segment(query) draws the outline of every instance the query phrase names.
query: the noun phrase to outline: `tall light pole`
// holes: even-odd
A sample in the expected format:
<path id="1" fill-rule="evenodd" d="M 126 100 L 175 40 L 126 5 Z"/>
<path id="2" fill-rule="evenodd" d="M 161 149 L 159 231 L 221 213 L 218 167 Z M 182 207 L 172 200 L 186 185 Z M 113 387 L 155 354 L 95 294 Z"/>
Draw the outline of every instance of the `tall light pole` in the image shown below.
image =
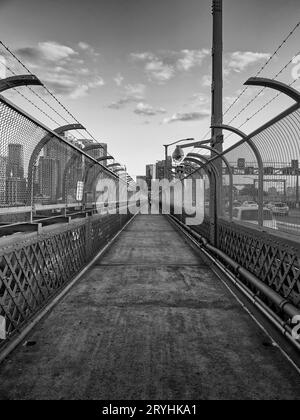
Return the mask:
<path id="1" fill-rule="evenodd" d="M 223 9 L 222 4 L 223 0 L 213 0 L 212 10 L 213 18 L 213 35 L 212 58 L 212 130 L 212 146 L 222 153 L 223 145 L 222 129 L 218 128 L 214 128 L 214 126 L 222 124 L 223 120 Z"/>
<path id="2" fill-rule="evenodd" d="M 212 140 L 211 145 L 217 152 L 222 153 L 223 149 L 223 140 L 222 129 L 213 127 L 223 123 L 223 0 L 213 0 L 212 4 L 213 26 L 212 66 L 212 129 L 211 134 Z M 216 183 L 216 192 L 212 187 L 210 200 L 211 204 L 210 209 L 210 216 L 212 220 L 217 220 L 217 217 L 221 215 L 222 207 L 222 160 L 217 158 L 215 165 L 219 174 L 219 178 Z M 214 243 L 217 237 L 215 228 L 213 229 L 211 238 Z M 214 152 L 212 152 L 210 157 L 214 157 Z"/>

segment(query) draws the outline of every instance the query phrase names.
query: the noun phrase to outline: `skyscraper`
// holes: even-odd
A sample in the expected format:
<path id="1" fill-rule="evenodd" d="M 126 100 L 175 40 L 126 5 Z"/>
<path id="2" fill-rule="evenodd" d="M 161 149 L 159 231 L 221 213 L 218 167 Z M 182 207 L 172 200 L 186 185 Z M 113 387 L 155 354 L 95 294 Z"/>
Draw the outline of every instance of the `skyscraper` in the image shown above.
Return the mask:
<path id="1" fill-rule="evenodd" d="M 6 181 L 6 173 L 7 157 L 1 156 L 0 157 L 0 206 L 4 205 L 5 203 L 5 199 Z"/>
<path id="2" fill-rule="evenodd" d="M 152 164 L 148 164 L 147 166 L 146 164 L 146 180 L 148 187 L 149 192 L 151 189 L 151 185 L 152 179 L 155 179 L 156 171 L 156 165 Z"/>
<path id="3" fill-rule="evenodd" d="M 8 155 L 6 169 L 6 177 L 9 178 L 18 178 L 23 179 L 24 177 L 24 150 L 23 145 L 10 143 L 9 145 L 8 143 Z"/>
<path id="4" fill-rule="evenodd" d="M 157 161 L 156 166 L 156 179 L 157 179 L 161 180 L 165 178 L 165 160 L 161 160 L 163 161 Z M 167 164 L 167 175 L 169 179 L 172 179 L 172 172 L 171 174 L 172 168 L 172 158 L 170 157 L 168 157 Z"/>
<path id="5" fill-rule="evenodd" d="M 24 148 L 22 144 L 10 143 L 8 146 L 8 154 L 6 166 L 5 197 L 5 203 L 11 206 L 20 205 L 24 205 L 26 201 L 26 181 L 24 177 Z"/>
<path id="6" fill-rule="evenodd" d="M 40 194 L 46 199 L 50 202 L 57 201 L 58 197 L 57 196 L 57 185 L 59 177 L 58 169 L 59 163 L 56 159 L 49 158 L 45 157 L 40 157 L 39 161 L 38 170 L 38 181 Z"/>

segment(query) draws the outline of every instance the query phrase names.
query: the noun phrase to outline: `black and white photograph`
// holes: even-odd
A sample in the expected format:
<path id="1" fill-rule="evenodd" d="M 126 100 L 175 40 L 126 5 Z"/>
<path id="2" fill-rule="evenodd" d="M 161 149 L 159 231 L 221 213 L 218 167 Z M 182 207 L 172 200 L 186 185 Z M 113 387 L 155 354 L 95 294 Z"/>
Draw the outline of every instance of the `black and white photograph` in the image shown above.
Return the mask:
<path id="1" fill-rule="evenodd" d="M 204 417 L 204 401 L 300 400 L 300 0 L 0 0 L 0 401 L 86 401 L 85 418 L 169 416 Z M 69 415 L 76 415 L 77 409 L 71 405 Z"/>

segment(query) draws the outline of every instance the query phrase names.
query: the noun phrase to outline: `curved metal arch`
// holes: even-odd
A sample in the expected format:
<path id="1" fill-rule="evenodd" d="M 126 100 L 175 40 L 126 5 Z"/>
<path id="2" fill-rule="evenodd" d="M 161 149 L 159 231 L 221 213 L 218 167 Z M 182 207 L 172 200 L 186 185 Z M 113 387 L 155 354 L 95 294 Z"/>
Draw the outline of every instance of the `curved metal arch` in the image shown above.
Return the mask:
<path id="1" fill-rule="evenodd" d="M 209 179 L 210 183 L 211 184 L 212 184 L 212 180 L 213 178 L 214 191 L 216 187 L 218 174 L 215 166 L 209 162 L 209 159 L 207 159 L 199 155 L 201 159 L 203 159 L 208 165 L 201 162 L 201 160 L 194 158 L 190 157 L 186 157 L 183 161 L 189 161 L 198 164 L 202 170 L 203 169 L 206 173 Z M 214 212 L 213 219 L 213 224 L 216 225 L 217 220 L 217 216 L 216 212 Z M 211 172 L 208 170 L 211 169 Z"/>
<path id="2" fill-rule="evenodd" d="M 187 162 L 192 162 L 198 164 L 202 163 L 202 164 L 204 163 L 194 158 L 188 157 L 187 157 L 183 160 L 183 164 Z M 204 167 L 200 166 L 200 167 L 197 171 L 200 169 L 201 169 L 205 172 L 209 179 L 211 178 L 211 172 L 207 169 L 209 169 L 206 165 Z M 210 168 L 212 169 L 214 178 L 216 177 L 216 174 L 213 168 Z"/>
<path id="3" fill-rule="evenodd" d="M 121 164 L 119 163 L 114 163 L 109 165 L 108 164 L 107 168 L 112 168 L 121 166 Z"/>
<path id="4" fill-rule="evenodd" d="M 83 150 L 83 151 L 87 152 L 93 150 L 102 149 L 104 150 L 105 148 L 99 143 L 93 143 L 95 144 L 90 144 L 84 147 Z"/>
<path id="5" fill-rule="evenodd" d="M 298 103 L 300 103 L 300 93 L 299 91 L 284 83 L 271 79 L 267 78 L 251 77 L 244 84 L 244 85 L 249 86 L 261 86 L 275 90 L 276 90 L 288 96 L 292 99 L 296 101 Z"/>
<path id="6" fill-rule="evenodd" d="M 0 92 L 4 92 L 4 91 L 18 87 L 24 86 L 33 85 L 43 86 L 43 84 L 35 75 L 31 75 L 27 74 L 29 75 L 21 75 L 13 76 L 0 80 Z"/>
<path id="7" fill-rule="evenodd" d="M 207 163 L 210 165 L 203 165 L 205 166 L 200 165 L 200 169 L 203 169 L 206 173 L 209 178 L 210 180 L 211 178 L 211 174 L 212 171 L 214 179 L 214 182 L 215 184 L 218 176 L 218 173 L 216 167 L 208 161 L 210 160 L 199 155 L 201 160 L 202 159 Z M 187 156 L 187 157 L 184 158 L 183 162 L 185 161 L 189 161 L 198 164 L 202 164 L 204 163 L 200 161 L 198 157 L 198 159 Z M 211 168 L 211 172 L 207 170 Z"/>
<path id="8" fill-rule="evenodd" d="M 95 159 L 99 162 L 107 160 L 114 160 L 114 157 L 109 155 L 107 156 L 105 156 Z"/>
<path id="9" fill-rule="evenodd" d="M 231 174 L 232 176 L 232 171 L 228 161 L 225 157 L 225 156 L 220 153 L 220 152 L 209 146 L 206 146 L 202 145 L 197 147 L 199 148 L 211 151 L 218 155 L 223 161 L 228 169 L 230 175 Z M 196 153 L 189 153 L 188 155 L 192 156 L 193 157 L 195 155 L 199 155 Z"/>
<path id="10" fill-rule="evenodd" d="M 66 188 L 67 176 L 68 172 L 73 164 L 74 164 L 76 160 L 79 156 L 73 155 L 69 160 L 65 168 L 64 172 L 62 190 L 62 196 L 66 198 Z M 83 178 L 84 185 L 86 185 L 87 179 L 88 179 L 89 171 L 93 168 L 95 164 L 94 162 L 89 162 L 91 163 L 88 163 L 86 171 Z M 115 159 L 111 156 L 103 156 L 96 159 L 99 163 L 103 161 Z"/>
<path id="11" fill-rule="evenodd" d="M 83 178 L 84 188 L 85 195 L 86 195 L 88 191 L 86 189 L 87 183 L 88 181 L 89 171 L 96 166 L 95 165 L 94 163 L 91 163 L 86 172 Z M 93 179 L 89 182 L 89 185 L 92 189 L 95 182 L 98 178 L 100 174 L 101 173 L 97 173 Z M 110 156 L 105 156 L 97 159 L 98 162 L 101 162 L 101 160 L 114 159 L 114 157 Z M 119 170 L 116 170 L 111 173 L 115 174 L 116 179 L 120 179 L 119 175 L 116 173 L 122 170 L 124 170 L 124 168 L 120 168 Z"/>
<path id="12" fill-rule="evenodd" d="M 238 129 L 234 127 L 227 125 L 217 125 L 213 127 L 222 129 L 236 134 L 242 138 L 246 142 L 253 152 L 257 160 L 258 168 L 259 172 L 258 177 L 258 218 L 259 226 L 263 226 L 263 199 L 264 177 L 264 171 L 263 160 L 260 152 L 258 148 L 252 140 L 245 133 Z"/>
<path id="13" fill-rule="evenodd" d="M 201 169 L 203 169 L 205 170 L 207 166 L 210 166 L 214 173 L 215 174 L 217 175 L 218 173 L 217 169 L 213 163 L 212 163 L 208 157 L 198 154 L 189 153 L 183 160 L 183 162 L 187 160 L 191 161 L 192 158 L 194 160 L 201 159 L 205 161 L 208 165 L 205 165 L 205 167 Z M 199 160 L 196 162 L 193 163 L 199 163 L 199 161 Z M 196 156 L 191 156 L 193 155 L 198 155 Z M 200 163 L 204 163 L 202 162 L 200 162 Z"/>
<path id="14" fill-rule="evenodd" d="M 113 171 L 116 173 L 121 172 L 121 171 L 125 172 L 127 171 L 123 168 L 118 168 Z"/>
<path id="15" fill-rule="evenodd" d="M 33 172 L 34 166 L 39 155 L 42 150 L 47 143 L 54 137 L 53 133 L 49 133 L 43 137 L 35 147 L 31 155 L 28 166 L 28 186 L 31 186 L 28 189 L 27 201 L 27 205 L 32 205 L 33 197 Z M 60 136 L 65 132 L 74 130 L 85 129 L 85 127 L 80 124 L 68 124 L 70 125 L 65 125 L 57 128 L 52 131 L 56 134 Z"/>
<path id="16" fill-rule="evenodd" d="M 205 146 L 203 145 L 198 148 L 200 148 L 214 152 L 214 153 L 220 157 L 225 164 L 228 170 L 229 178 L 229 187 L 231 192 L 229 196 L 229 216 L 230 220 L 232 220 L 233 212 L 233 177 L 232 170 L 227 159 L 220 152 L 209 146 Z M 200 156 L 203 158 L 202 156 L 196 153 L 190 153 L 186 156 L 196 157 L 196 158 Z M 222 173 L 218 175 L 222 178 Z"/>
<path id="17" fill-rule="evenodd" d="M 82 124 L 78 123 L 79 124 L 75 123 L 74 124 L 70 124 L 63 126 L 61 126 L 55 129 L 54 132 L 59 135 L 61 135 L 66 132 L 74 130 L 85 130 L 85 128 Z"/>
<path id="18" fill-rule="evenodd" d="M 64 175 L 63 179 L 66 180 L 66 177 L 69 170 L 78 157 L 78 155 L 72 155 L 67 164 L 64 170 Z M 90 144 L 86 146 L 81 150 L 86 153 L 92 150 L 104 149 L 104 148 L 101 144 L 97 143 L 93 143 L 95 144 Z M 95 159 L 99 162 L 107 160 L 115 159 L 111 156 L 106 156 L 108 155 L 104 156 Z M 89 171 L 90 167 L 88 167 L 87 171 Z M 91 166 L 93 166 L 93 163 L 91 163 Z"/>

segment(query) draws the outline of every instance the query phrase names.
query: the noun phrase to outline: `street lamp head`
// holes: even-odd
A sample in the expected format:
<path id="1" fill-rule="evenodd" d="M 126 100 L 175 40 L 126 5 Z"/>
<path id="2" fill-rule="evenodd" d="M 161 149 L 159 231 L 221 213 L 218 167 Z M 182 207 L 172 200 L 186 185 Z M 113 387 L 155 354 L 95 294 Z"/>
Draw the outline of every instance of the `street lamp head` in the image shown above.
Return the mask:
<path id="1" fill-rule="evenodd" d="M 184 153 L 182 148 L 179 146 L 178 145 L 172 155 L 172 157 L 175 162 L 181 162 L 184 157 Z"/>

